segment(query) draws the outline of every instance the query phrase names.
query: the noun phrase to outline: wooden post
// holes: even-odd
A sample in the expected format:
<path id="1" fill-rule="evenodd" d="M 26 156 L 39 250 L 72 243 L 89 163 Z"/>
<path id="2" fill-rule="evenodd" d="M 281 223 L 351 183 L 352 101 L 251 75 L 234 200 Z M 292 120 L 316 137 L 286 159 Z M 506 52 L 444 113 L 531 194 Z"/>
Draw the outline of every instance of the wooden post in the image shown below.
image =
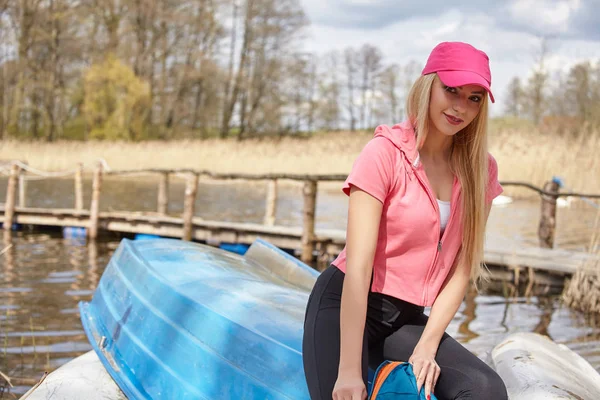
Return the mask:
<path id="1" fill-rule="evenodd" d="M 163 172 L 160 177 L 159 186 L 158 191 L 157 212 L 162 215 L 166 215 L 168 211 L 168 205 L 169 201 L 168 197 L 169 185 L 169 173 Z"/>
<path id="2" fill-rule="evenodd" d="M 83 164 L 79 163 L 76 170 L 75 175 L 74 181 L 75 195 L 75 210 L 83 210 L 83 185 L 82 181 L 83 177 Z"/>
<path id="3" fill-rule="evenodd" d="M 192 238 L 193 217 L 195 212 L 195 203 L 198 186 L 198 175 L 194 173 L 188 179 L 186 183 L 186 187 L 184 200 L 183 221 L 183 232 L 182 239 L 189 242 Z"/>
<path id="4" fill-rule="evenodd" d="M 277 179 L 273 179 L 268 181 L 267 195 L 266 202 L 266 211 L 264 219 L 264 224 L 270 226 L 274 225 L 276 210 L 277 199 L 278 195 L 277 190 Z"/>
<path id="5" fill-rule="evenodd" d="M 26 206 L 26 186 L 27 182 L 25 179 L 25 171 L 20 169 L 19 174 L 19 207 L 21 208 L 25 208 Z"/>
<path id="6" fill-rule="evenodd" d="M 101 191 L 102 179 L 102 164 L 98 163 L 94 172 L 92 188 L 92 197 L 90 209 L 90 218 L 88 230 L 88 237 L 93 240 L 97 238 L 98 232 L 99 203 Z"/>
<path id="7" fill-rule="evenodd" d="M 303 228 L 301 241 L 302 247 L 301 259 L 304 263 L 308 263 L 312 262 L 314 245 L 315 225 L 316 193 L 317 195 L 317 181 L 308 180 L 304 181 L 303 194 L 304 199 L 303 216 Z"/>
<path id="8" fill-rule="evenodd" d="M 542 195 L 541 215 L 539 224 L 538 235 L 540 243 L 540 247 L 545 248 L 554 248 L 554 243 L 556 220 L 556 210 L 557 196 Z M 559 193 L 559 183 L 555 181 L 550 181 L 545 183 L 544 187 L 544 191 L 557 194 Z"/>
<path id="9" fill-rule="evenodd" d="M 12 224 L 14 219 L 15 203 L 17 184 L 18 179 L 20 171 L 20 167 L 16 164 L 13 164 L 11 167 L 8 183 L 5 206 L 4 219 L 3 227 L 5 232 L 11 232 Z"/>

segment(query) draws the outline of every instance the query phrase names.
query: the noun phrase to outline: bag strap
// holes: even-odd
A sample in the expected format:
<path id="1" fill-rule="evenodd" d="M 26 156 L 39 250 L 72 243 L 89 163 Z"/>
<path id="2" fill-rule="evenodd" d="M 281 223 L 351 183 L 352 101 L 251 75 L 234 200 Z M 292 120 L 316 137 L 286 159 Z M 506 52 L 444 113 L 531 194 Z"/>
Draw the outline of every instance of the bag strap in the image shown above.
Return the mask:
<path id="1" fill-rule="evenodd" d="M 383 384 L 392 371 L 398 366 L 404 364 L 404 362 L 394 361 L 387 361 L 377 369 L 373 382 L 372 391 L 369 397 L 372 400 L 376 399 L 376 397 Z"/>

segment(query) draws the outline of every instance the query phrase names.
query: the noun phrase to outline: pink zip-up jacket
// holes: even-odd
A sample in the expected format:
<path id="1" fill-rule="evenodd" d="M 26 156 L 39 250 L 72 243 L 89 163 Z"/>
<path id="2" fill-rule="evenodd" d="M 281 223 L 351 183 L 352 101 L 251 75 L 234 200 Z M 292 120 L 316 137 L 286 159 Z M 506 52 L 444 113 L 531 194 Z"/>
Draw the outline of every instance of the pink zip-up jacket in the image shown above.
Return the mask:
<path id="1" fill-rule="evenodd" d="M 430 187 L 423 167 L 419 160 L 414 129 L 409 121 L 391 127 L 383 125 L 376 128 L 374 136 L 362 150 L 343 186 L 343 192 L 349 195 L 351 186 L 355 186 L 381 201 L 383 206 L 376 249 L 374 257 L 372 291 L 386 294 L 420 306 L 432 306 L 455 260 L 462 243 L 462 221 L 459 200 L 461 189 L 458 178 L 454 178 L 451 200 L 451 213 L 443 234 L 440 238 L 440 213 L 435 195 Z M 488 203 L 504 191 L 498 181 L 498 168 L 495 160 L 490 153 L 488 166 L 489 174 L 486 197 Z M 332 263 L 345 273 L 346 267 L 346 247 Z"/>

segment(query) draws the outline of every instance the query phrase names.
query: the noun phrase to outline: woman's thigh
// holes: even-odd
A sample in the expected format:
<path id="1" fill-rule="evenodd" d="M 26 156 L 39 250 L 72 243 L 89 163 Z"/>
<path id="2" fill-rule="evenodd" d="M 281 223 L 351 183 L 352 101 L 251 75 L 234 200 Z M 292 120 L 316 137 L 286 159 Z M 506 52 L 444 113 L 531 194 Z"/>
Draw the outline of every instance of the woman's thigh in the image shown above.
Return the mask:
<path id="1" fill-rule="evenodd" d="M 306 310 L 302 348 L 305 375 L 311 399 L 316 400 L 324 399 L 331 400 L 334 386 L 337 379 L 340 356 L 340 313 L 341 293 L 344 274 L 335 267 L 330 267 L 319 277 L 311 293 Z M 365 334 L 363 340 L 363 379 L 366 384 L 367 376 L 367 335 Z"/>
<path id="2" fill-rule="evenodd" d="M 453 399 L 473 399 L 506 400 L 507 396 L 505 385 L 496 372 L 476 356 L 447 334 L 444 334 L 437 351 L 436 360 L 441 370 L 440 376 L 434 389 L 434 393 L 440 400 Z M 385 360 L 407 361 L 411 355 L 422 334 L 428 319 L 427 315 L 421 314 L 401 327 L 370 352 L 370 363 L 379 363 Z"/>

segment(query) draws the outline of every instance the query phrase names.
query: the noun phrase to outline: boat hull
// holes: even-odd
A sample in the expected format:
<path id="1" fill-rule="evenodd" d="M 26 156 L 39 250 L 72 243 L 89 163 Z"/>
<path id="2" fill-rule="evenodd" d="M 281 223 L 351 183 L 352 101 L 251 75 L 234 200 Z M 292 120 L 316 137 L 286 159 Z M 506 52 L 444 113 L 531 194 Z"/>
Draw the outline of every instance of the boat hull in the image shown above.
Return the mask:
<path id="1" fill-rule="evenodd" d="M 495 347 L 492 353 L 494 367 L 505 383 L 511 400 L 595 399 L 600 399 L 600 376 L 588 362 L 567 347 L 554 342 L 547 337 L 533 333 L 518 333 L 511 335 Z"/>
<path id="2" fill-rule="evenodd" d="M 261 264 L 252 259 L 198 244 L 168 239 L 135 242 L 124 239 L 114 254 L 101 279 L 91 302 L 80 304 L 81 317 L 86 334 L 107 370 L 130 399 L 309 399 L 302 365 L 301 344 L 304 312 L 309 293 L 310 279 L 315 280 L 317 273 L 300 266 L 303 272 L 300 278 L 278 275 L 279 268 Z"/>

